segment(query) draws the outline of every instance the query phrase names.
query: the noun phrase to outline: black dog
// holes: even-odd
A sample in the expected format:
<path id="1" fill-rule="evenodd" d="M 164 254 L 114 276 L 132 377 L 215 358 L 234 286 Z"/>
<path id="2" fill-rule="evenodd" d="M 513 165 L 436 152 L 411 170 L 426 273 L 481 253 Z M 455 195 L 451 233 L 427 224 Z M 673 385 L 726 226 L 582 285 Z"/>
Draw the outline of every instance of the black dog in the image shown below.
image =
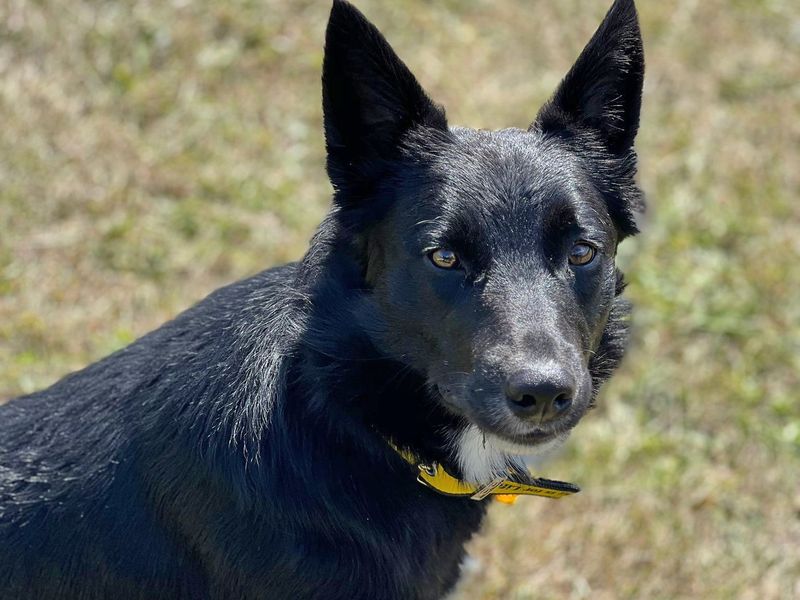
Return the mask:
<path id="1" fill-rule="evenodd" d="M 591 406 L 598 388 L 621 359 L 625 334 L 622 278 L 613 263 L 618 242 L 637 231 L 633 216 L 643 199 L 636 186 L 633 142 L 638 127 L 643 70 L 642 46 L 633 0 L 617 0 L 583 53 L 529 129 L 492 132 L 448 127 L 443 110 L 430 100 L 378 31 L 351 5 L 335 0 L 327 32 L 323 92 L 329 175 L 335 190 L 332 210 L 318 230 L 304 259 L 226 287 L 136 343 L 36 394 L 14 400 L 0 409 L 0 596 L 4 598 L 153 598 L 386 599 L 439 598 L 455 584 L 466 541 L 480 526 L 487 501 L 444 495 L 417 482 L 417 461 L 431 478 L 441 469 L 481 497 L 503 478 L 528 485 L 515 456 L 558 444 Z"/>

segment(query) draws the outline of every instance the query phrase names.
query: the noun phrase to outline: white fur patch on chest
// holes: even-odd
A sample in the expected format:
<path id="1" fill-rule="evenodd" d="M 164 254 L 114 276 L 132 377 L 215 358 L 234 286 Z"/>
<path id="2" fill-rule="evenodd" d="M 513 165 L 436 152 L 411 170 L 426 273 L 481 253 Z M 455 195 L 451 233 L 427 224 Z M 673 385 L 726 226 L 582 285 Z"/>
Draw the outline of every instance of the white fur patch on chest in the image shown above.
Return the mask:
<path id="1" fill-rule="evenodd" d="M 478 484 L 485 484 L 504 474 L 509 466 L 532 460 L 541 459 L 563 444 L 568 435 L 536 446 L 527 446 L 511 443 L 490 434 L 486 434 L 474 425 L 470 425 L 455 436 L 453 444 L 457 461 L 461 469 L 465 481 Z"/>

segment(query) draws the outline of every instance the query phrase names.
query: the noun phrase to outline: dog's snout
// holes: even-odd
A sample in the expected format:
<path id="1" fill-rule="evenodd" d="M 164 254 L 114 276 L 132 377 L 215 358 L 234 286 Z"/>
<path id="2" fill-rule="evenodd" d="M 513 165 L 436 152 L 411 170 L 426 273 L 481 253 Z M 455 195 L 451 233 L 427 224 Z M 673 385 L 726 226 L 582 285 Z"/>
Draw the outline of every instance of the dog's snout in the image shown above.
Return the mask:
<path id="1" fill-rule="evenodd" d="M 522 419 L 535 421 L 541 424 L 550 422 L 567 412 L 573 402 L 576 386 L 569 374 L 557 372 L 529 370 L 518 372 L 510 376 L 507 381 L 505 390 L 508 403 L 515 415 Z"/>

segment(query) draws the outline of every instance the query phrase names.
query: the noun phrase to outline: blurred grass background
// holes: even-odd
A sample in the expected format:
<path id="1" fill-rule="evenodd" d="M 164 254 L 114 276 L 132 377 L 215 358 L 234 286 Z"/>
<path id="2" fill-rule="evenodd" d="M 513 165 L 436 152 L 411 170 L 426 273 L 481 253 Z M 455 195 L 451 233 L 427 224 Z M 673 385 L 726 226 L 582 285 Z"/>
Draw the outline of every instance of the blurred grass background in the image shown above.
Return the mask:
<path id="1" fill-rule="evenodd" d="M 580 483 L 585 491 L 567 500 L 522 499 L 515 507 L 495 507 L 484 533 L 471 544 L 473 558 L 457 598 L 800 598 L 800 198 L 800 4 L 795 0 L 676 0 L 640 3 L 648 66 L 640 148 L 641 181 L 651 200 L 643 236 L 625 244 L 621 259 L 631 282 L 628 293 L 637 304 L 635 342 L 623 369 L 603 393 L 601 408 L 586 418 L 561 456 L 545 468 L 548 475 Z M 326 211 L 330 189 L 324 174 L 319 81 L 327 1 L 193 1 L 3 0 L 0 11 L 0 401 L 37 389 L 136 339 L 220 285 L 300 256 L 315 225 Z M 446 105 L 451 123 L 486 128 L 527 125 L 600 21 L 611 0 L 359 0 L 358 5 L 378 24 L 434 97 Z"/>

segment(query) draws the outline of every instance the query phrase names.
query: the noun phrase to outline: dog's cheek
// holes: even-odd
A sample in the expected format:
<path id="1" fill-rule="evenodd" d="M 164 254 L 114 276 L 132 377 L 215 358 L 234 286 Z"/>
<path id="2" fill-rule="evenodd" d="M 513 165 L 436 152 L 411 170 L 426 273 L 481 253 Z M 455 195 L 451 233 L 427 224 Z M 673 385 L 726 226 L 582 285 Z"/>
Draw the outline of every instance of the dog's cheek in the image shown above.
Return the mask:
<path id="1" fill-rule="evenodd" d="M 585 354 L 594 351 L 599 343 L 608 319 L 615 295 L 616 277 L 613 263 L 609 263 L 586 277 L 576 288 L 577 308 L 576 321 L 580 321 L 583 343 Z"/>
<path id="2" fill-rule="evenodd" d="M 398 334 L 396 343 L 420 371 L 430 374 L 440 370 L 445 373 L 451 371 L 470 371 L 472 367 L 472 350 L 470 326 L 473 320 L 469 318 L 470 311 L 458 294 L 460 285 L 456 282 L 422 272 L 412 268 L 391 277 L 389 285 L 391 289 L 387 309 L 390 313 L 391 325 Z"/>
<path id="3" fill-rule="evenodd" d="M 604 275 L 599 295 L 599 297 L 594 305 L 594 310 L 592 316 L 593 346 L 595 350 L 598 345 L 607 326 L 608 322 L 616 296 L 616 271 L 612 262 Z"/>
<path id="4" fill-rule="evenodd" d="M 377 308 L 384 323 L 384 329 L 391 354 L 398 356 L 418 367 L 427 360 L 427 355 L 437 352 L 438 346 L 435 337 L 429 335 L 433 324 L 436 320 L 435 299 L 423 283 L 406 264 L 389 261 L 382 261 L 383 268 L 374 274 L 372 289 Z"/>

